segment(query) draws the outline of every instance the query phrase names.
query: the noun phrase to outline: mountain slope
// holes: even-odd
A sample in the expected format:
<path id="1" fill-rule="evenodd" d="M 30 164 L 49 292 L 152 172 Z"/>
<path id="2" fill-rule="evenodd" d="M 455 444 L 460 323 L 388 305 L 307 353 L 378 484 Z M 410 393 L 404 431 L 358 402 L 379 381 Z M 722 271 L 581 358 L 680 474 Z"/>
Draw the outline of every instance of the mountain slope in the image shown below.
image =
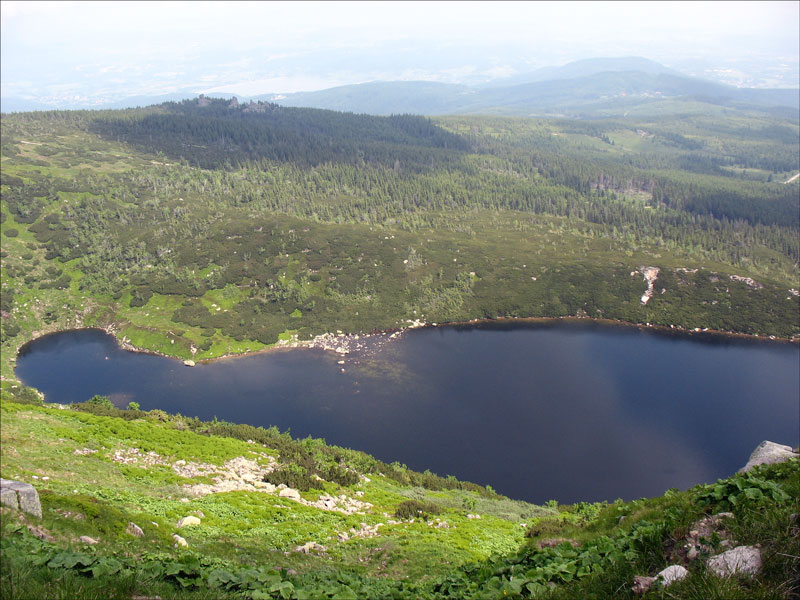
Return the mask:
<path id="1" fill-rule="evenodd" d="M 294 337 L 303 341 L 338 329 L 352 333 L 398 328 L 418 319 L 439 323 L 480 318 L 589 316 L 689 329 L 703 328 L 787 337 L 797 336 L 797 276 L 797 179 L 785 185 L 798 171 L 797 125 L 776 119 L 702 116 L 646 120 L 565 121 L 476 117 L 376 117 L 316 110 L 198 99 L 189 103 L 125 111 L 38 113 L 2 117 L 2 319 L 0 325 L 3 376 L 13 377 L 12 361 L 21 344 L 45 332 L 82 326 L 106 326 L 135 347 L 188 359 L 202 359 L 255 350 Z M 642 281 L 629 275 L 644 265 L 659 266 L 661 294 L 642 305 Z M 711 280 L 736 276 L 730 284 L 708 287 Z M 521 278 L 520 263 L 532 273 Z"/>
<path id="2" fill-rule="evenodd" d="M 184 158 L 202 166 L 216 167 L 225 162 L 266 159 L 297 164 L 313 165 L 328 162 L 359 164 L 365 161 L 393 165 L 397 159 L 406 164 L 430 164 L 438 156 L 468 149 L 466 142 L 460 137 L 432 124 L 427 118 L 409 115 L 382 117 L 303 108 L 283 107 L 278 105 L 253 101 L 241 105 L 235 98 L 229 101 L 202 97 L 177 103 L 167 103 L 141 111 L 105 112 L 91 118 L 90 130 L 101 135 L 135 144 L 146 151 L 155 148 L 177 159 Z"/>
<path id="3" fill-rule="evenodd" d="M 283 105 L 325 108 L 359 113 L 388 114 L 403 112 L 428 115 L 459 114 L 557 115 L 587 117 L 599 115 L 598 109 L 603 109 L 602 116 L 622 115 L 632 107 L 671 98 L 697 100 L 713 105 L 748 108 L 787 107 L 796 111 L 800 106 L 798 90 L 760 89 L 742 89 L 679 74 L 645 59 L 632 59 L 616 66 L 620 67 L 637 66 L 643 68 L 634 70 L 616 68 L 605 71 L 595 70 L 611 65 L 601 61 L 523 77 L 478 88 L 426 82 L 376 82 L 351 86 L 343 86 L 321 91 L 270 97 L 273 101 Z"/>
<path id="4" fill-rule="evenodd" d="M 796 592 L 797 500 L 800 489 L 800 461 L 795 459 L 682 492 L 671 490 L 662 497 L 625 502 L 536 506 L 503 498 L 479 486 L 383 463 L 361 452 L 329 446 L 316 439 L 294 440 L 276 430 L 222 422 L 205 422 L 160 411 L 119 410 L 105 405 L 102 398 L 70 407 L 41 406 L 33 392 L 2 384 L 2 477 L 34 485 L 41 501 L 41 518 L 2 506 L 0 594 L 10 600 L 37 598 L 248 598 L 254 600 L 318 598 L 418 599 L 476 598 L 633 598 L 634 577 L 656 573 L 672 563 L 686 565 L 690 576 L 670 588 L 670 598 L 782 598 Z M 737 545 L 759 545 L 764 567 L 756 578 L 716 578 L 703 568 L 707 556 L 721 552 L 732 538 Z M 691 533 L 701 518 L 726 511 L 730 516 L 704 540 Z M 699 558 L 690 558 L 683 543 L 695 540 Z"/>
<path id="5" fill-rule="evenodd" d="M 355 85 L 342 86 L 316 92 L 303 92 L 285 95 L 264 95 L 256 98 L 273 102 L 287 106 L 310 107 L 342 111 L 380 115 L 399 114 L 407 113 L 433 115 L 450 113 L 471 102 L 472 98 L 480 95 L 478 91 L 467 86 L 423 81 L 398 81 L 394 82 L 372 82 Z"/>
<path id="6" fill-rule="evenodd" d="M 634 71 L 652 74 L 670 74 L 678 76 L 683 76 L 680 72 L 669 68 L 655 61 L 640 57 L 628 57 L 612 58 L 599 57 L 574 61 L 561 66 L 544 67 L 529 73 L 522 73 L 507 78 L 497 79 L 488 83 L 483 87 L 506 87 L 530 83 L 589 76 L 609 72 Z"/>

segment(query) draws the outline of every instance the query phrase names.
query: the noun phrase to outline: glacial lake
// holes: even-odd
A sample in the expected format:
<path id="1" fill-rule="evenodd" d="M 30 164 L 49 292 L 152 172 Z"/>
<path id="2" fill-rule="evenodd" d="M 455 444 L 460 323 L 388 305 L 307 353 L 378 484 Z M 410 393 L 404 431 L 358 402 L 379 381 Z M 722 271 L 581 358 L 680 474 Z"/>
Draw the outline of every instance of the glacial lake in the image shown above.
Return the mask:
<path id="1" fill-rule="evenodd" d="M 509 497 L 541 503 L 553 498 L 563 503 L 648 497 L 733 475 L 763 439 L 797 447 L 800 435 L 800 347 L 786 343 L 770 343 L 708 335 L 670 335 L 649 330 L 592 323 L 559 322 L 440 327 L 411 330 L 393 340 L 381 335 L 365 343 L 365 348 L 344 357 L 318 349 L 288 349 L 185 367 L 180 361 L 121 350 L 112 337 L 96 329 L 67 332 L 39 338 L 22 349 L 16 371 L 22 381 L 45 392 L 47 402 L 81 402 L 95 394 L 108 395 L 119 407 L 136 400 L 143 410 L 159 408 L 172 413 L 289 429 L 294 437 L 318 436 L 333 444 L 363 450 L 387 462 L 398 461 L 415 469 L 487 484 Z"/>

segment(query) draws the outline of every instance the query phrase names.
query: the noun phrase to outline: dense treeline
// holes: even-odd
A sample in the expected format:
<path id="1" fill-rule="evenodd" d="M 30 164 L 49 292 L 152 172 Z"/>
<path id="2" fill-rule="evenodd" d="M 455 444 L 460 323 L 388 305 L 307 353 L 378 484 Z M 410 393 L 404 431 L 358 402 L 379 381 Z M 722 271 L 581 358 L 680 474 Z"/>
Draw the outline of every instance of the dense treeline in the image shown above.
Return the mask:
<path id="1" fill-rule="evenodd" d="M 796 188 L 784 185 L 769 174 L 760 181 L 750 181 L 734 176 L 725 167 L 764 169 L 773 172 L 796 172 L 800 167 L 797 148 L 800 135 L 795 124 L 771 124 L 759 128 L 727 127 L 717 123 L 672 121 L 664 123 L 632 125 L 613 121 L 591 122 L 557 122 L 558 132 L 554 131 L 553 123 L 535 124 L 522 122 L 518 130 L 505 121 L 450 121 L 451 126 L 466 136 L 477 150 L 504 158 L 512 171 L 529 178 L 538 175 L 585 195 L 593 191 L 644 192 L 652 196 L 651 205 L 663 203 L 680 211 L 721 219 L 746 221 L 751 224 L 798 225 L 798 197 Z M 612 137 L 635 137 L 638 152 L 615 153 Z M 755 161 L 755 156 L 765 156 L 764 161 Z M 721 142 L 717 135 L 726 135 Z"/>
<path id="2" fill-rule="evenodd" d="M 459 136 L 435 126 L 429 120 L 411 116 L 375 117 L 309 109 L 285 108 L 270 104 L 233 105 L 222 100 L 207 100 L 204 107 L 193 101 L 166 104 L 147 112 L 127 112 L 93 119 L 91 130 L 163 152 L 169 156 L 208 168 L 243 166 L 264 160 L 288 162 L 298 166 L 322 166 L 346 163 L 358 170 L 370 165 L 395 173 L 404 170 L 416 175 L 422 168 L 440 167 L 472 179 L 476 173 L 469 161 L 445 148 L 463 151 L 473 148 L 507 159 L 513 172 L 530 181 L 542 175 L 551 184 L 565 186 L 582 196 L 598 190 L 639 189 L 653 194 L 653 204 L 663 203 L 677 210 L 731 221 L 744 220 L 751 224 L 785 224 L 797 221 L 797 193 L 776 181 L 770 186 L 726 177 L 723 167 L 732 165 L 786 171 L 798 168 L 796 127 L 775 124 L 756 129 L 714 127 L 711 132 L 741 135 L 751 144 L 737 144 L 729 139 L 713 152 L 712 141 L 670 130 L 660 123 L 646 131 L 635 127 L 653 148 L 624 160 L 576 155 L 574 148 L 553 140 L 552 131 L 535 129 L 519 133 L 513 129 L 499 139 L 493 135 Z M 614 131 L 631 128 L 616 122 L 589 123 L 569 122 L 561 124 L 564 134 L 580 135 L 610 143 Z M 483 196 L 488 191 L 512 198 L 511 208 L 543 212 L 541 205 L 533 206 L 530 190 L 507 190 L 508 182 L 499 185 L 478 181 Z M 415 202 L 454 198 L 452 190 L 434 190 L 413 195 Z M 467 203 L 497 204 L 497 200 L 472 197 Z M 769 161 L 753 162 L 755 152 L 766 152 Z M 573 215 L 576 209 L 556 207 L 557 214 Z M 575 215 L 598 223 L 591 215 Z M 460 190 L 471 186 L 459 181 Z M 325 173 L 324 182 L 330 182 L 330 173 Z"/>
<path id="3" fill-rule="evenodd" d="M 340 162 L 354 165 L 381 164 L 397 168 L 430 168 L 453 161 L 455 151 L 465 151 L 469 147 L 463 139 L 436 126 L 426 118 L 409 115 L 382 117 L 299 108 L 289 108 L 267 103 L 252 103 L 241 106 L 218 99 L 203 99 L 205 103 L 189 100 L 179 103 L 168 103 L 150 110 L 107 114 L 93 118 L 89 127 L 91 131 L 139 146 L 148 150 L 157 149 L 172 158 L 210 169 L 228 167 L 247 161 L 266 159 L 306 166 Z"/>

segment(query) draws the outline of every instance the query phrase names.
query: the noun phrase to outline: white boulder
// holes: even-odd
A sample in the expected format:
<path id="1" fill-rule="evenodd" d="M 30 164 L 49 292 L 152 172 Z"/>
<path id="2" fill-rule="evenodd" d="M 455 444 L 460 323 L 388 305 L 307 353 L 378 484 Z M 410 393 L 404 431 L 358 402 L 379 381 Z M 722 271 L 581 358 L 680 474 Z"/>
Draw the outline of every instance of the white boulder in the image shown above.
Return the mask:
<path id="1" fill-rule="evenodd" d="M 295 500 L 299 500 L 301 498 L 300 494 L 297 489 L 286 487 L 288 488 L 282 489 L 279 493 L 279 497 L 284 497 Z"/>
<path id="2" fill-rule="evenodd" d="M 760 571 L 762 565 L 761 554 L 759 549 L 753 546 L 739 546 L 713 557 L 708 560 L 708 568 L 719 577 L 728 577 L 732 575 L 743 574 L 754 576 Z"/>
<path id="3" fill-rule="evenodd" d="M 667 587 L 677 581 L 684 579 L 688 574 L 687 569 L 679 565 L 670 565 L 657 574 L 656 579 L 662 583 L 663 587 Z"/>
<path id="4" fill-rule="evenodd" d="M 790 446 L 783 445 L 768 441 L 764 441 L 758 445 L 751 455 L 747 463 L 739 472 L 744 473 L 759 465 L 780 463 L 799 456 L 800 454 L 795 453 Z"/>
<path id="5" fill-rule="evenodd" d="M 198 517 L 189 515 L 183 518 L 178 521 L 177 527 L 181 528 L 181 527 L 197 525 L 201 524 L 201 520 Z"/>

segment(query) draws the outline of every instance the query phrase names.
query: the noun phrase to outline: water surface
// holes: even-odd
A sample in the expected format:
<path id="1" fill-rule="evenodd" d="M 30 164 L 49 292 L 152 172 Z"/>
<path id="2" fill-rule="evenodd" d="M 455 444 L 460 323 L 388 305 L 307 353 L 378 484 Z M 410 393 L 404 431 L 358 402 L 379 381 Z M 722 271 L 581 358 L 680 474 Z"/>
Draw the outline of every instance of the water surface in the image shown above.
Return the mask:
<path id="1" fill-rule="evenodd" d="M 88 329 L 51 335 L 32 342 L 19 355 L 17 374 L 25 383 L 43 390 L 48 402 L 79 402 L 97 394 L 108 395 L 119 407 L 136 400 L 143 410 L 158 408 L 187 415 L 289 429 L 294 437 L 323 437 L 330 443 L 364 450 L 385 461 L 486 484 L 509 496 L 540 503 L 552 498 L 564 502 L 628 499 L 657 495 L 674 486 L 680 489 L 733 474 L 763 439 L 796 446 L 800 440 L 800 350 L 796 345 L 763 343 L 721 337 L 671 336 L 633 328 L 610 327 L 593 322 L 429 328 L 407 332 L 399 339 L 372 344 L 372 349 L 345 357 L 320 350 L 285 350 L 186 367 L 179 361 L 120 350 L 111 336 Z"/>

